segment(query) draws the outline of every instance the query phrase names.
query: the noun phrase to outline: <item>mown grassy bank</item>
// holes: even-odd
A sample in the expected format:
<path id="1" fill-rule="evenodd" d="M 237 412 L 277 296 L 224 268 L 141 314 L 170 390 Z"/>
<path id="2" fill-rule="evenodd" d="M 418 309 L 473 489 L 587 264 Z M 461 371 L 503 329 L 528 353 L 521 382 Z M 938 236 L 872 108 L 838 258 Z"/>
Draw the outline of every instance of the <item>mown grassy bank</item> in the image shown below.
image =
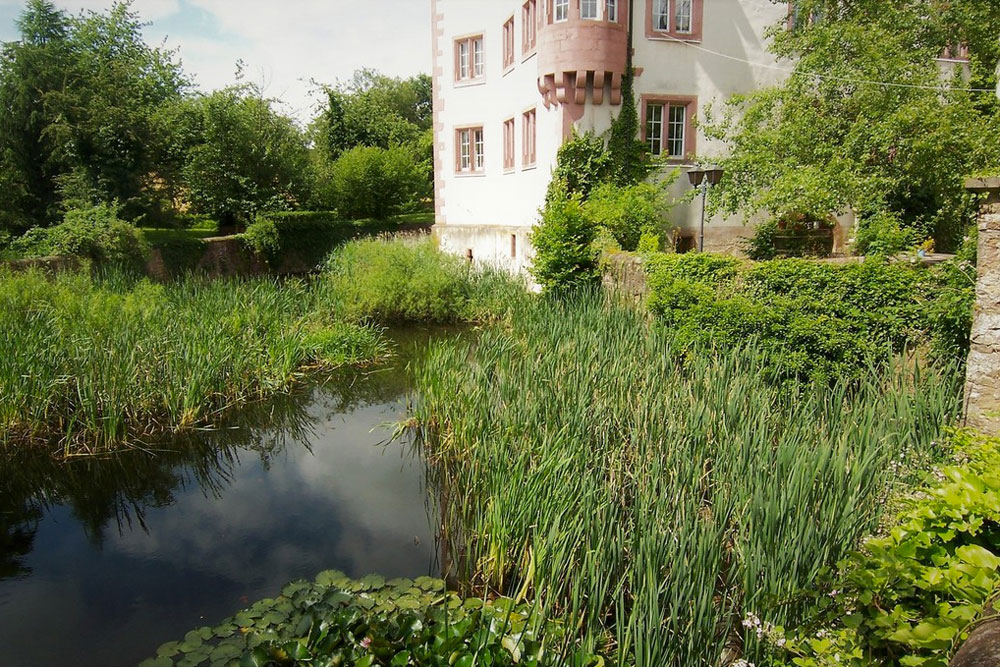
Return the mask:
<path id="1" fill-rule="evenodd" d="M 681 348 L 667 329 L 650 327 L 640 313 L 590 297 L 525 307 L 509 326 L 486 331 L 476 342 L 438 346 L 416 370 L 416 415 L 432 470 L 442 494 L 443 519 L 457 575 L 474 590 L 531 599 L 544 616 L 565 618 L 586 651 L 614 656 L 617 662 L 642 666 L 717 664 L 729 644 L 743 644 L 740 621 L 748 609 L 778 624 L 794 625 L 816 600 L 815 581 L 876 528 L 892 489 L 938 456 L 934 443 L 960 408 L 957 376 L 907 366 L 824 383 L 775 383 L 768 378 L 769 355 L 752 346 Z M 743 647 L 751 658 L 759 653 L 751 633 Z"/>

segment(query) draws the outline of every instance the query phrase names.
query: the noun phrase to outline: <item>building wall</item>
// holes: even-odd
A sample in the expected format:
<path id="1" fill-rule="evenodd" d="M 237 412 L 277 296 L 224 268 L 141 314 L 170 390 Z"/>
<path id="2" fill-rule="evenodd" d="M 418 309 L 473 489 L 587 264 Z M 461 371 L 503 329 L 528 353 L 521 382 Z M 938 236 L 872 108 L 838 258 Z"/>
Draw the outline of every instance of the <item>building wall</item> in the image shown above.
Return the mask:
<path id="1" fill-rule="evenodd" d="M 781 69 L 790 67 L 790 63 L 779 63 L 767 49 L 766 31 L 787 17 L 788 5 L 767 0 L 704 0 L 701 40 L 681 41 L 665 37 L 648 37 L 646 28 L 652 0 L 636 0 L 636 11 L 634 67 L 640 72 L 635 81 L 636 94 L 640 101 L 645 96 L 697 97 L 698 119 L 704 118 L 706 109 L 722 110 L 725 102 L 733 95 L 780 83 L 787 74 Z M 754 221 L 745 226 L 743 215 L 727 218 L 720 216 L 706 221 L 706 250 L 737 251 L 742 237 L 750 235 Z M 699 200 L 674 207 L 668 214 L 668 221 L 679 228 L 682 235 L 696 235 L 700 224 L 701 204 Z M 696 130 L 696 153 L 700 157 L 720 156 L 725 148 L 717 142 L 710 142 L 701 130 Z M 692 187 L 684 172 L 671 189 L 671 194 L 680 197 Z M 758 63 L 764 66 L 754 66 L 742 61 Z"/>
<path id="2" fill-rule="evenodd" d="M 519 270 L 527 267 L 527 232 L 535 222 L 546 192 L 562 137 L 563 114 L 559 108 L 545 109 L 537 85 L 537 53 L 525 57 L 522 53 L 521 3 L 514 0 L 434 0 L 435 46 L 435 126 L 437 211 L 435 233 L 442 247 L 464 256 L 471 250 L 475 262 L 490 262 Z M 455 82 L 455 37 L 482 33 L 484 41 L 484 81 L 468 84 Z M 456 174 L 456 127 L 482 125 L 485 145 L 485 168 L 482 175 Z M 522 163 L 522 114 L 530 108 L 536 109 L 536 166 L 526 168 Z M 504 72 L 502 56 L 503 24 L 513 15 L 515 28 L 515 67 Z M 515 124 L 515 169 L 505 172 L 503 162 L 503 123 L 513 117 Z M 511 235 L 516 235 L 515 257 L 511 257 Z"/>
<path id="3" fill-rule="evenodd" d="M 436 233 L 442 247 L 480 262 L 491 262 L 517 270 L 525 269 L 531 259 L 526 235 L 538 217 L 562 140 L 574 131 L 605 133 L 622 107 L 614 95 L 624 69 L 624 48 L 619 34 L 578 19 L 579 0 L 571 0 L 571 21 L 554 27 L 540 20 L 537 53 L 522 57 L 522 0 L 432 0 L 435 32 Z M 647 18 L 654 0 L 635 0 L 633 23 L 637 105 L 643 95 L 698 98 L 696 116 L 701 118 L 709 104 L 717 108 L 732 95 L 779 82 L 784 74 L 767 51 L 765 30 L 785 18 L 788 6 L 768 0 L 694 0 L 705 5 L 698 36 L 685 42 L 647 34 Z M 456 127 L 477 125 L 484 127 L 485 169 L 482 175 L 455 174 Z M 455 38 L 476 34 L 484 35 L 484 80 L 471 84 L 455 83 Z M 735 250 L 748 231 L 741 218 L 711 220 L 706 229 L 706 249 Z M 537 163 L 532 169 L 521 166 L 521 114 L 531 107 L 537 109 Z M 678 205 L 668 213 L 668 221 L 687 235 L 697 233 L 701 202 Z M 515 168 L 505 174 L 503 162 L 503 122 L 515 118 Z M 503 24 L 514 17 L 515 65 L 505 71 L 502 56 Z M 696 148 L 698 155 L 717 156 L 723 147 L 711 144 L 697 130 Z M 672 194 L 680 196 L 692 188 L 684 174 L 673 186 Z M 628 0 L 620 0 L 620 33 L 626 28 Z M 544 17 L 547 0 L 538 0 L 540 16 Z M 511 256 L 511 236 L 515 236 L 515 256 Z M 742 61 L 762 63 L 758 68 Z"/>

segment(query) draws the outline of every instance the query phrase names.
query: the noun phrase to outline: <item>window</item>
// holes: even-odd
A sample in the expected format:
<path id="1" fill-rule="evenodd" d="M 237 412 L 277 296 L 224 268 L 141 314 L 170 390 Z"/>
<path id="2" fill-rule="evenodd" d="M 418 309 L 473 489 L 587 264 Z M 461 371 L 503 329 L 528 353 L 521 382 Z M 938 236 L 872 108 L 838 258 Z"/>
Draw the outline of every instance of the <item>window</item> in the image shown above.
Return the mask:
<path id="1" fill-rule="evenodd" d="M 455 80 L 459 82 L 476 80 L 482 78 L 484 74 L 484 58 L 483 39 L 481 35 L 456 40 L 455 55 Z"/>
<path id="2" fill-rule="evenodd" d="M 510 257 L 516 259 L 517 255 L 517 235 L 511 235 L 510 238 Z"/>
<path id="3" fill-rule="evenodd" d="M 605 9 L 605 19 L 610 22 L 618 22 L 617 0 L 606 0 Z"/>
<path id="4" fill-rule="evenodd" d="M 522 53 L 526 55 L 535 50 L 537 42 L 537 4 L 538 0 L 530 0 L 524 4 L 522 11 Z"/>
<path id="5" fill-rule="evenodd" d="M 523 114 L 522 119 L 522 129 L 523 133 L 522 142 L 522 166 L 526 167 L 536 165 L 536 138 L 537 136 L 536 123 L 537 118 L 536 109 L 531 109 Z"/>
<path id="6" fill-rule="evenodd" d="M 795 0 L 791 0 L 789 4 L 788 29 L 793 32 L 800 29 L 819 23 L 822 19 L 822 11 L 817 9 L 811 12 L 806 16 L 800 5 Z"/>
<path id="7" fill-rule="evenodd" d="M 468 127 L 456 129 L 456 172 L 473 174 L 482 172 L 484 168 L 484 135 L 482 127 Z"/>
<path id="8" fill-rule="evenodd" d="M 503 27 L 503 63 L 504 71 L 514 66 L 515 62 L 515 45 L 514 22 L 514 18 L 512 15 L 505 23 Z"/>
<path id="9" fill-rule="evenodd" d="M 685 40 L 701 40 L 703 10 L 705 0 L 650 0 L 647 6 L 647 37 L 652 38 L 667 36 Z"/>
<path id="10" fill-rule="evenodd" d="M 566 21 L 569 17 L 569 0 L 554 0 L 554 20 L 557 22 Z"/>
<path id="11" fill-rule="evenodd" d="M 599 0 L 580 0 L 581 18 L 591 20 L 599 20 Z"/>
<path id="12" fill-rule="evenodd" d="M 512 171 L 515 167 L 515 120 L 512 118 L 504 122 L 503 127 L 503 139 L 504 143 L 503 162 L 504 171 Z"/>
<path id="13" fill-rule="evenodd" d="M 684 160 L 694 153 L 695 134 L 693 124 L 693 111 L 696 107 L 696 101 L 692 98 L 656 98 L 646 101 L 644 108 L 644 137 L 651 155 L 663 156 L 673 160 Z"/>
<path id="14" fill-rule="evenodd" d="M 670 32 L 670 9 L 669 11 L 670 0 L 654 0 L 653 23 L 655 30 L 659 31 Z"/>
<path id="15" fill-rule="evenodd" d="M 693 28 L 693 0 L 675 0 L 674 29 L 677 33 L 690 34 Z"/>

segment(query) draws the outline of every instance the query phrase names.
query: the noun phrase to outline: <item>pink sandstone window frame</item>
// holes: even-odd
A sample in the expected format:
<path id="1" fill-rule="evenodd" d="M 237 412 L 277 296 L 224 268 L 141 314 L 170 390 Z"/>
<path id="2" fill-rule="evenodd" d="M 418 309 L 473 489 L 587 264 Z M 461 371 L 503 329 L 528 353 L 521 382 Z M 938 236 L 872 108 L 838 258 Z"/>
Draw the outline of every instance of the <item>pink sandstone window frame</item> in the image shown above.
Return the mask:
<path id="1" fill-rule="evenodd" d="M 485 133 L 483 124 L 467 125 L 455 127 L 454 135 L 455 139 L 455 174 L 461 176 L 479 176 L 485 174 Z M 465 149 L 468 144 L 468 166 L 465 166 L 466 160 L 466 154 Z M 463 137 L 467 134 L 467 138 Z"/>
<path id="2" fill-rule="evenodd" d="M 537 164 L 537 106 L 527 110 L 522 113 L 522 169 L 527 169 L 534 168 Z"/>
<path id="3" fill-rule="evenodd" d="M 454 80 L 456 84 L 464 85 L 485 82 L 485 38 L 483 32 L 454 38 Z M 467 67 L 467 74 L 463 77 L 462 46 L 466 47 Z M 481 56 L 478 66 L 479 71 L 477 75 L 476 45 L 478 41 Z"/>
<path id="4" fill-rule="evenodd" d="M 678 0 L 667 0 L 670 28 L 669 30 L 658 30 L 654 24 L 654 4 L 662 0 L 647 0 L 646 5 L 646 38 L 651 39 L 662 39 L 678 41 L 701 42 L 703 37 L 704 15 L 704 0 L 691 0 L 691 31 L 681 32 L 676 29 L 676 10 Z"/>
<path id="5" fill-rule="evenodd" d="M 684 155 L 677 157 L 672 156 L 665 158 L 669 164 L 687 164 L 697 152 L 697 133 L 695 125 L 695 119 L 699 108 L 697 96 L 655 95 L 641 95 L 641 137 L 644 144 L 649 144 L 649 105 L 660 105 L 664 107 L 664 113 L 661 120 L 662 124 L 660 140 L 661 149 L 660 156 L 664 155 L 668 149 L 669 136 L 668 127 L 670 107 L 682 107 L 686 108 L 684 123 Z"/>
<path id="6" fill-rule="evenodd" d="M 503 168 L 505 174 L 513 173 L 516 169 L 515 122 L 515 118 L 511 117 L 503 122 Z"/>
<path id="7" fill-rule="evenodd" d="M 537 48 L 537 34 L 539 25 L 538 0 L 527 0 L 522 7 L 522 58 L 525 58 L 535 53 Z"/>
<path id="8" fill-rule="evenodd" d="M 513 14 L 503 23 L 502 34 L 502 57 L 503 73 L 506 74 L 514 68 L 516 61 L 515 18 Z"/>

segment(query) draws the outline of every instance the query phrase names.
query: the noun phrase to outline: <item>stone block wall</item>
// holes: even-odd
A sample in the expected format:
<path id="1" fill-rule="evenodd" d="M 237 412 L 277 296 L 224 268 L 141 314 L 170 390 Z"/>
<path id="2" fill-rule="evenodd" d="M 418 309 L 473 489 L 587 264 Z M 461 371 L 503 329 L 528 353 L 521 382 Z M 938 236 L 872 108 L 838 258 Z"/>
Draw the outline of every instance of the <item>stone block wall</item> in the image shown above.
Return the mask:
<path id="1" fill-rule="evenodd" d="M 978 221 L 979 238 L 978 245 L 978 275 L 975 312 L 967 370 L 965 394 L 967 424 L 990 434 L 1000 434 L 1000 178 L 972 179 L 966 184 L 968 189 L 983 196 Z"/>

